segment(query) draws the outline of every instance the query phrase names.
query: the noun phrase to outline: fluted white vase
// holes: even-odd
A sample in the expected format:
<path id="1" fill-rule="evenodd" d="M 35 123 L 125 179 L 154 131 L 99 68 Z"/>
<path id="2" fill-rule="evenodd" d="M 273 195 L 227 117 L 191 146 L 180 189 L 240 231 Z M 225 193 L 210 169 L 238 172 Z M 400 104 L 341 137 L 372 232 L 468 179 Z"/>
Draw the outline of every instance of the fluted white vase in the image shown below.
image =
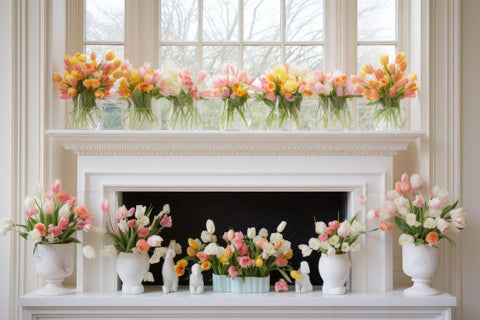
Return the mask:
<path id="1" fill-rule="evenodd" d="M 318 266 L 320 275 L 323 281 L 322 292 L 325 294 L 334 295 L 338 295 L 345 294 L 346 288 L 345 283 L 348 278 L 351 264 L 346 254 L 338 254 L 330 256 L 322 253 L 319 262 Z"/>
<path id="2" fill-rule="evenodd" d="M 142 282 L 149 269 L 149 257 L 146 255 L 135 253 L 130 253 L 120 252 L 117 261 L 117 272 L 122 282 L 122 294 L 140 294 L 144 292 L 144 288 Z"/>
<path id="3" fill-rule="evenodd" d="M 413 286 L 404 290 L 404 294 L 407 296 L 427 296 L 438 295 L 440 291 L 431 287 L 430 285 L 433 277 L 438 269 L 438 248 L 430 247 L 427 245 L 421 245 L 417 246 L 413 245 L 406 245 L 402 246 L 402 265 L 404 273 L 412 278 Z"/>
<path id="4" fill-rule="evenodd" d="M 66 244 L 38 244 L 35 250 L 36 273 L 44 279 L 46 283 L 44 287 L 37 290 L 37 294 L 50 296 L 70 294 L 75 291 L 63 287 L 62 283 L 65 278 L 71 275 L 74 269 L 74 265 L 75 243 L 68 243 Z"/>

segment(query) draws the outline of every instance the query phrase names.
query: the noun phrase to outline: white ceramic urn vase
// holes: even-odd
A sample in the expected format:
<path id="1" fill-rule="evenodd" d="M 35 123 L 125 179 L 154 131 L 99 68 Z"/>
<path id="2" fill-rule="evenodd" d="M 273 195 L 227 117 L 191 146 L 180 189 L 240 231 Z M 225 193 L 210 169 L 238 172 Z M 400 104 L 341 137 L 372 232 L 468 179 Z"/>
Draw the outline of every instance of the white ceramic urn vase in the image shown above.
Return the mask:
<path id="1" fill-rule="evenodd" d="M 421 245 L 417 246 L 413 245 L 404 245 L 402 248 L 402 265 L 404 273 L 412 278 L 413 286 L 404 290 L 405 296 L 428 296 L 437 295 L 441 292 L 433 288 L 430 285 L 432 278 L 438 270 L 438 248 L 430 247 L 427 245 Z"/>
<path id="2" fill-rule="evenodd" d="M 62 295 L 72 293 L 75 291 L 63 287 L 62 282 L 65 278 L 71 275 L 74 269 L 74 265 L 75 243 L 69 243 L 65 244 L 38 244 L 35 250 L 36 273 L 44 279 L 46 283 L 44 287 L 37 290 L 37 294 L 49 296 Z"/>
<path id="3" fill-rule="evenodd" d="M 142 282 L 147 273 L 149 269 L 149 257 L 146 255 L 135 253 L 130 253 L 120 252 L 117 261 L 117 272 L 122 282 L 122 293 L 130 295 L 131 294 L 140 294 L 144 292 L 144 288 Z"/>
<path id="4" fill-rule="evenodd" d="M 338 254 L 330 256 L 322 253 L 321 257 L 320 257 L 318 266 L 320 275 L 323 281 L 322 290 L 323 294 L 334 295 L 338 295 L 345 294 L 346 288 L 345 283 L 348 278 L 351 264 L 346 254 Z"/>

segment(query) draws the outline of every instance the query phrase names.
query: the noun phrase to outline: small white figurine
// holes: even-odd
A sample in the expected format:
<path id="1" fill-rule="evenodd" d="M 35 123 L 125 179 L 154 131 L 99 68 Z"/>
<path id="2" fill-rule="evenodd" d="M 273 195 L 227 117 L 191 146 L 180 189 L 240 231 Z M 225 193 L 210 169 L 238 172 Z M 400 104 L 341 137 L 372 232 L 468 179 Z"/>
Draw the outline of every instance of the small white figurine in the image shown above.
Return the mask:
<path id="1" fill-rule="evenodd" d="M 162 271 L 163 283 L 162 289 L 165 294 L 172 292 L 176 292 L 178 288 L 178 278 L 176 274 L 174 261 L 175 253 L 175 247 L 176 243 L 173 239 L 170 243 L 166 253 L 164 263 L 162 267 Z"/>
<path id="2" fill-rule="evenodd" d="M 313 289 L 312 284 L 311 284 L 309 275 L 310 271 L 309 266 L 307 261 L 302 261 L 300 265 L 300 267 L 298 271 L 302 275 L 302 279 L 296 279 L 295 282 L 295 287 L 296 293 L 307 293 L 312 291 Z"/>
<path id="3" fill-rule="evenodd" d="M 203 294 L 204 290 L 204 282 L 200 264 L 197 263 L 192 266 L 192 271 L 190 275 L 189 284 L 190 293 L 195 295 L 202 294 Z"/>

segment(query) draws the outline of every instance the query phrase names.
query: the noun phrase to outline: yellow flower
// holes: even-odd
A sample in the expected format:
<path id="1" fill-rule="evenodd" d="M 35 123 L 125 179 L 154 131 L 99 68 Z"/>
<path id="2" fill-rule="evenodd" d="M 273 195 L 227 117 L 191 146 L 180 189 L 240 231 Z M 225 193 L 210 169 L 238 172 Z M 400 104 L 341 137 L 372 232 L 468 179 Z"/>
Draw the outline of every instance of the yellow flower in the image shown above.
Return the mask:
<path id="1" fill-rule="evenodd" d="M 135 71 L 137 70 L 131 70 L 131 74 L 130 81 L 132 84 L 137 84 L 140 80 L 137 72 Z"/>
<path id="2" fill-rule="evenodd" d="M 415 72 L 411 72 L 408 77 L 408 81 L 410 82 L 414 82 L 417 78 L 417 74 Z"/>
<path id="3" fill-rule="evenodd" d="M 125 87 L 125 88 L 129 86 L 129 85 L 128 81 L 124 78 L 123 77 L 120 81 L 120 87 Z"/>
<path id="4" fill-rule="evenodd" d="M 61 76 L 56 72 L 54 72 L 53 79 L 55 82 L 61 82 L 62 80 Z"/>
<path id="5" fill-rule="evenodd" d="M 115 53 L 114 55 L 113 51 L 108 51 L 105 56 L 105 59 L 109 61 L 114 59 L 115 57 Z"/>
<path id="6" fill-rule="evenodd" d="M 83 77 L 81 73 L 75 70 L 74 69 L 71 73 L 71 75 L 75 77 L 79 80 L 81 80 Z"/>
<path id="7" fill-rule="evenodd" d="M 262 256 L 259 256 L 255 258 L 255 265 L 258 267 L 262 267 L 264 262 L 263 261 L 261 257 Z"/>
<path id="8" fill-rule="evenodd" d="M 297 90 L 299 86 L 300 85 L 296 82 L 291 80 L 287 80 L 284 86 L 286 92 L 295 93 Z"/>
<path id="9" fill-rule="evenodd" d="M 283 66 L 279 66 L 273 70 L 272 74 L 277 81 L 284 83 L 288 80 L 288 75 L 286 71 Z"/>
<path id="10" fill-rule="evenodd" d="M 184 259 L 179 260 L 177 261 L 177 265 L 182 265 L 184 267 L 188 266 L 188 261 Z"/>
<path id="11" fill-rule="evenodd" d="M 202 271 L 209 270 L 211 267 L 211 263 L 208 261 L 206 261 L 201 264 L 201 269 Z"/>
<path id="12" fill-rule="evenodd" d="M 302 279 L 303 277 L 301 273 L 295 270 L 293 270 L 290 272 L 290 276 L 295 279 Z"/>
<path id="13" fill-rule="evenodd" d="M 199 247 L 196 241 L 191 238 L 189 238 L 188 241 L 189 246 L 196 250 L 199 248 Z"/>
<path id="14" fill-rule="evenodd" d="M 267 85 L 267 89 L 271 92 L 275 90 L 276 87 L 274 83 L 273 82 L 269 82 Z"/>
<path id="15" fill-rule="evenodd" d="M 401 53 L 398 53 L 395 59 L 395 63 L 398 64 L 399 64 L 403 61 L 405 57 L 405 53 L 403 52 L 399 52 Z"/>
<path id="16" fill-rule="evenodd" d="M 387 55 L 380 54 L 380 63 L 384 66 L 388 64 L 389 62 L 389 56 Z"/>
<path id="17" fill-rule="evenodd" d="M 219 259 L 219 261 L 223 264 L 227 264 L 229 260 L 229 256 L 225 254 L 223 254 Z"/>
<path id="18" fill-rule="evenodd" d="M 293 256 L 293 252 L 291 251 L 289 253 L 288 251 L 285 255 L 284 253 L 284 256 L 286 259 L 291 259 Z"/>
<path id="19" fill-rule="evenodd" d="M 240 97 L 244 95 L 245 95 L 246 91 L 244 88 L 240 87 L 239 87 L 237 91 L 237 95 Z"/>
<path id="20" fill-rule="evenodd" d="M 70 87 L 68 90 L 68 95 L 72 97 L 73 97 L 77 94 L 77 90 L 73 87 Z"/>

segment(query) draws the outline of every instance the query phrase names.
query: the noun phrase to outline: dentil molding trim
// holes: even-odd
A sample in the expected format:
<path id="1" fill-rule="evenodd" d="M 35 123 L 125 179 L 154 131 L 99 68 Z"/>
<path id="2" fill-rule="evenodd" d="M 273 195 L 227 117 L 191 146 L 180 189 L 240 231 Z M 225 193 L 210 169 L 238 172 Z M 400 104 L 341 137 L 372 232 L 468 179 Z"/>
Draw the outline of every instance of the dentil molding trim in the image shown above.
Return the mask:
<path id="1" fill-rule="evenodd" d="M 77 155 L 134 156 L 164 155 L 173 156 L 267 156 L 271 155 L 280 156 L 394 156 L 400 151 L 406 150 L 411 143 L 425 134 L 420 131 L 382 132 L 378 131 L 345 131 L 319 132 L 309 131 L 287 132 L 251 131 L 241 132 L 203 131 L 134 131 L 112 130 L 93 131 L 79 130 L 47 130 L 46 135 L 62 143 L 66 150 L 73 150 Z"/>

